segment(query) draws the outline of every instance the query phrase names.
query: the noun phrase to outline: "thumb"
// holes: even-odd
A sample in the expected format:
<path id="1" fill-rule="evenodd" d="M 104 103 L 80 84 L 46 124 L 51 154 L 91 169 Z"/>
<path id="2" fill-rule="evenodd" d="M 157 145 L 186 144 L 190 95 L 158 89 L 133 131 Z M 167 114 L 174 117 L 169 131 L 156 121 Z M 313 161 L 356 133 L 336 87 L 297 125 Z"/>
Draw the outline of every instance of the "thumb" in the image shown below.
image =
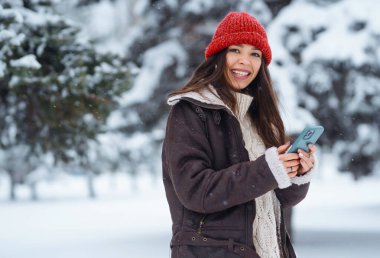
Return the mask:
<path id="1" fill-rule="evenodd" d="M 277 150 L 279 154 L 281 154 L 285 153 L 285 151 L 289 148 L 290 144 L 290 142 L 288 142 L 283 145 L 279 146 Z"/>

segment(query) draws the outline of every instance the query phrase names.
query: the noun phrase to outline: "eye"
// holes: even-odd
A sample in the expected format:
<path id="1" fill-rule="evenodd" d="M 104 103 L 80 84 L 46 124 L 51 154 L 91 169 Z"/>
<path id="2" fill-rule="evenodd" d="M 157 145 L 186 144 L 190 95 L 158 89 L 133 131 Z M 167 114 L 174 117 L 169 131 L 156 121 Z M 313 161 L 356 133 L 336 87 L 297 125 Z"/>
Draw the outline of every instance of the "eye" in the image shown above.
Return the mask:
<path id="1" fill-rule="evenodd" d="M 253 52 L 252 55 L 252 56 L 256 57 L 261 58 L 261 53 L 257 52 Z"/>
<path id="2" fill-rule="evenodd" d="M 229 47 L 228 52 L 236 53 L 240 53 L 239 49 L 235 48 L 230 48 Z"/>

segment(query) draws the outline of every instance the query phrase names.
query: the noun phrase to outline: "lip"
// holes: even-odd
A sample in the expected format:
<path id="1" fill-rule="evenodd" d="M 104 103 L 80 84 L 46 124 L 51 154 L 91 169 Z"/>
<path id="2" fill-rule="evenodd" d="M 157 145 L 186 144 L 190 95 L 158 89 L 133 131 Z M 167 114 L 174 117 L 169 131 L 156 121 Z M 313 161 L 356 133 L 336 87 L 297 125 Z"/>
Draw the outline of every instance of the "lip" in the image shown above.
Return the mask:
<path id="1" fill-rule="evenodd" d="M 244 69 L 230 69 L 230 72 L 233 77 L 240 80 L 245 80 L 249 78 L 252 73 L 248 70 Z"/>

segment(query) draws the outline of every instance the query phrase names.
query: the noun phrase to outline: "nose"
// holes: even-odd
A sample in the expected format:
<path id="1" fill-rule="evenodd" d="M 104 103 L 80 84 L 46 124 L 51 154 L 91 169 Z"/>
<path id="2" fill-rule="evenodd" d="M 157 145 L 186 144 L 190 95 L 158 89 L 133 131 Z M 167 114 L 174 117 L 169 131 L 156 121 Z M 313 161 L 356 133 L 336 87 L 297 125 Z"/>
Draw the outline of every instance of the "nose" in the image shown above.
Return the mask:
<path id="1" fill-rule="evenodd" d="M 241 54 L 243 55 L 240 55 L 238 62 L 241 64 L 249 64 L 249 56 L 245 55 Z"/>

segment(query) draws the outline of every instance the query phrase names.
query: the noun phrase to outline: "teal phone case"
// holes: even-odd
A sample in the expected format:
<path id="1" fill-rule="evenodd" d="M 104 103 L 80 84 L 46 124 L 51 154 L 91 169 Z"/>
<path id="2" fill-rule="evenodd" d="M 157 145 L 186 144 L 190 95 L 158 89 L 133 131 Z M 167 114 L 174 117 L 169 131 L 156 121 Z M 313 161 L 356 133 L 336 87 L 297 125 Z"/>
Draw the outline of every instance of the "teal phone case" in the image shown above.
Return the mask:
<path id="1" fill-rule="evenodd" d="M 307 152 L 309 151 L 308 145 L 311 144 L 315 144 L 324 131 L 324 127 L 322 126 L 308 126 L 310 127 L 306 127 L 296 139 L 290 147 L 287 152 L 288 153 L 296 153 L 298 149 L 302 149 Z"/>

